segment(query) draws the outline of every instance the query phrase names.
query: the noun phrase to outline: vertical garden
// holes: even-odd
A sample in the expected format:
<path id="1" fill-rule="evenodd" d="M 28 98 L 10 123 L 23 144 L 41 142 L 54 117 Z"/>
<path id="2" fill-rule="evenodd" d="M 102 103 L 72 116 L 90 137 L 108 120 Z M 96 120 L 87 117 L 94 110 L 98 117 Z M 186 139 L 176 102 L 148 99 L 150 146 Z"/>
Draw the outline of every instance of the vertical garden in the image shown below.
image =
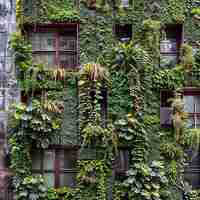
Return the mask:
<path id="1" fill-rule="evenodd" d="M 15 189 L 17 200 L 82 200 L 86 199 L 103 200 L 109 199 L 118 200 L 174 200 L 184 198 L 190 200 L 199 200 L 198 190 L 193 190 L 185 178 L 184 171 L 192 156 L 187 155 L 188 150 L 198 154 L 200 139 L 200 131 L 197 127 L 188 129 L 188 116 L 185 111 L 182 96 L 185 88 L 191 87 L 197 90 L 199 86 L 200 58 L 199 46 L 200 30 L 200 4 L 194 0 L 144 0 L 130 1 L 129 7 L 121 6 L 120 0 L 82 0 L 75 2 L 71 0 L 42 0 L 30 1 L 17 0 L 17 7 L 16 11 L 18 31 L 11 36 L 10 45 L 15 56 L 15 64 L 17 68 L 17 78 L 22 95 L 26 100 L 15 105 L 9 119 L 8 141 L 10 152 L 10 168 L 13 173 L 13 185 Z M 42 24 L 78 24 L 80 68 L 65 70 L 56 66 L 50 69 L 45 65 L 35 63 L 32 53 L 32 47 L 27 38 L 27 27 L 31 26 L 36 29 Z M 77 163 L 76 187 L 48 188 L 43 176 L 33 176 L 31 153 L 32 149 L 46 149 L 52 144 L 61 144 L 74 146 L 79 149 L 79 155 Z M 179 49 L 179 58 L 177 64 L 163 62 L 160 46 L 161 41 L 166 40 L 165 28 L 169 25 L 182 28 L 184 37 Z M 161 126 L 160 106 L 162 90 L 173 91 L 173 97 L 168 100 L 172 109 L 171 118 L 172 123 L 170 127 Z M 120 42 L 116 36 L 113 27 L 117 24 L 132 24 L 132 38 L 128 43 Z M 119 152 L 125 148 L 128 153 L 128 168 L 125 174 L 117 174 L 115 165 Z"/>

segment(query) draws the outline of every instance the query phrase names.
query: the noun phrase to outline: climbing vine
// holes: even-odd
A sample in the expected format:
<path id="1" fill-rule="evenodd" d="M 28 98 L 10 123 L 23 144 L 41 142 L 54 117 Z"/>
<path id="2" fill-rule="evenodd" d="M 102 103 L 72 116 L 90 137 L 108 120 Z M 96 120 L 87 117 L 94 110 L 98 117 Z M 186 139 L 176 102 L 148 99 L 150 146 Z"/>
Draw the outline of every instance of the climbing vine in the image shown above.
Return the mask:
<path id="1" fill-rule="evenodd" d="M 18 82 L 25 102 L 15 106 L 15 111 L 10 121 L 9 140 L 11 162 L 11 167 L 15 175 L 14 184 L 18 200 L 36 199 L 59 199 L 82 200 L 90 198 L 92 200 L 106 200 L 110 187 L 113 200 L 132 199 L 152 200 L 167 199 L 176 200 L 182 191 L 188 199 L 197 199 L 198 192 L 186 191 L 185 183 L 181 174 L 183 167 L 186 162 L 184 155 L 185 150 L 199 138 L 199 130 L 188 131 L 185 125 L 186 116 L 184 112 L 181 99 L 177 96 L 172 100 L 173 114 L 173 128 L 164 129 L 160 127 L 159 111 L 160 89 L 176 90 L 188 85 L 197 85 L 198 80 L 189 80 L 193 69 L 199 69 L 199 60 L 198 53 L 193 57 L 192 47 L 190 45 L 200 34 L 198 29 L 199 25 L 196 21 L 199 14 L 198 4 L 187 0 L 150 1 L 151 7 L 148 1 L 142 0 L 135 1 L 127 8 L 123 8 L 119 1 L 102 1 L 84 0 L 80 1 L 79 7 L 70 0 L 44 1 L 40 0 L 27 2 L 17 0 L 17 12 L 18 26 L 22 29 L 25 24 L 58 23 L 80 22 L 80 57 L 82 68 L 79 73 L 67 72 L 62 69 L 46 70 L 46 66 L 36 65 L 32 62 L 32 47 L 20 33 L 14 34 L 11 39 L 10 47 L 14 50 Z M 43 177 L 35 178 L 31 172 L 31 159 L 30 150 L 37 147 L 45 148 L 59 137 L 64 121 L 64 98 L 66 85 L 70 86 L 74 77 L 78 78 L 79 98 L 79 139 L 80 152 L 86 148 L 95 150 L 96 158 L 78 161 L 77 189 L 68 188 L 47 189 Z M 159 69 L 161 29 L 164 24 L 183 24 L 185 21 L 186 32 L 194 32 L 195 37 L 188 35 L 188 44 L 182 45 L 180 64 L 173 68 Z M 122 147 L 129 150 L 129 169 L 125 176 L 118 180 L 115 176 L 111 187 L 107 179 L 113 178 L 111 172 L 115 173 L 113 163 Z M 134 40 L 130 42 L 121 44 L 114 37 L 113 28 L 115 24 L 128 24 L 133 23 L 132 31 Z M 108 111 L 101 112 L 106 103 L 108 107 Z M 144 12 L 148 12 L 148 20 Z"/>

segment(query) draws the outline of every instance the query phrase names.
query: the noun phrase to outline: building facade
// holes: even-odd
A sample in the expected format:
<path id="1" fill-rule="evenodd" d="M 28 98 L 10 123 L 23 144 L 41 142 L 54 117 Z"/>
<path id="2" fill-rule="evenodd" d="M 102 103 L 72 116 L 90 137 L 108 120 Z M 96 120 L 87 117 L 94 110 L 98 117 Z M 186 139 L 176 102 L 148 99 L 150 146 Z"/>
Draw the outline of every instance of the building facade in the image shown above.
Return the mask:
<path id="1" fill-rule="evenodd" d="M 47 0 L 5 1 L 1 0 L 0 5 L 0 61 L 1 92 L 0 101 L 1 108 L 0 115 L 1 129 L 0 187 L 2 191 L 0 199 L 16 199 L 20 200 L 29 199 L 111 199 L 115 200 L 130 199 L 174 199 L 189 198 L 192 194 L 198 197 L 199 193 L 190 191 L 200 188 L 199 132 L 200 118 L 200 90 L 199 86 L 200 60 L 199 44 L 200 32 L 200 2 L 193 0 L 98 0 Z M 10 186 L 16 195 L 10 197 L 8 192 Z M 10 107 L 13 103 L 18 103 L 14 109 Z M 43 175 L 44 180 L 34 178 Z M 65 188 L 59 191 L 54 188 Z M 14 117 L 10 117 L 10 113 L 14 113 Z M 8 182 L 13 178 L 13 183 Z M 51 188 L 47 192 L 45 188 Z"/>

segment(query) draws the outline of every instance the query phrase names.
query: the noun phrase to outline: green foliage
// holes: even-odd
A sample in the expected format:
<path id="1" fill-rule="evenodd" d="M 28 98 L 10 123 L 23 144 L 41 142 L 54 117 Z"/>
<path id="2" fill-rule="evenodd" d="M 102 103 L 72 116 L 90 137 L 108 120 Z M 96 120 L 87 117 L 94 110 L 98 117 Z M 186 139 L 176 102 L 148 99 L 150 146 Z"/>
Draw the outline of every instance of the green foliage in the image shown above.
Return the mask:
<path id="1" fill-rule="evenodd" d="M 63 188 L 56 189 L 52 188 L 49 188 L 47 194 L 47 199 L 50 200 L 70 200 L 74 199 L 75 195 L 75 193 L 76 191 L 72 189 L 67 187 L 63 187 Z"/>
<path id="2" fill-rule="evenodd" d="M 184 73 L 181 67 L 177 67 L 172 69 L 167 69 L 161 70 L 155 73 L 152 78 L 153 82 L 153 88 L 157 90 L 160 89 L 170 89 L 181 88 L 184 84 Z"/>
<path id="3" fill-rule="evenodd" d="M 174 185 L 174 183 L 175 185 L 178 178 L 178 165 L 177 161 L 173 160 L 171 160 L 171 162 L 169 164 L 167 171 L 167 176 L 170 183 Z"/>
<path id="4" fill-rule="evenodd" d="M 38 147 L 42 147 L 44 148 L 48 146 L 54 135 L 55 136 L 56 135 L 56 131 L 60 131 L 62 121 L 59 119 L 58 115 L 56 115 L 56 112 L 49 112 L 45 109 L 44 108 L 41 102 L 37 100 L 33 100 L 28 106 L 21 104 L 20 104 L 16 106 L 16 110 L 14 116 L 14 120 L 16 121 L 16 125 L 13 129 L 13 134 L 26 138 L 28 140 L 36 142 L 36 143 Z"/>
<path id="5" fill-rule="evenodd" d="M 131 157 L 132 157 L 131 161 L 132 163 L 139 162 L 143 162 L 147 160 L 148 154 L 148 149 L 149 145 L 146 127 L 145 127 L 143 123 L 142 123 L 136 118 L 131 114 L 128 114 L 126 117 L 119 120 L 115 122 L 116 129 L 119 135 L 119 139 L 120 137 L 122 141 L 123 142 L 131 148 Z"/>
<path id="6" fill-rule="evenodd" d="M 194 64 L 193 50 L 192 46 L 191 46 L 187 44 L 183 44 L 181 48 L 182 58 L 181 56 L 182 60 L 181 63 L 185 71 L 189 72 L 190 71 L 191 71 Z"/>
<path id="7" fill-rule="evenodd" d="M 200 198 L 199 194 L 199 190 L 191 190 L 187 195 L 186 200 L 199 200 Z"/>
<path id="8" fill-rule="evenodd" d="M 165 15 L 164 17 L 165 23 L 171 24 L 175 23 L 182 24 L 185 20 L 185 9 L 186 11 L 185 4 L 185 0 L 167 0 L 164 8 Z"/>
<path id="9" fill-rule="evenodd" d="M 80 161 L 79 164 L 79 172 L 77 176 L 78 181 L 79 179 L 80 184 L 88 186 L 85 188 L 91 188 L 91 193 L 92 195 L 92 190 L 95 194 L 96 199 L 101 200 L 106 200 L 107 198 L 107 180 L 110 170 L 106 164 L 104 160 L 89 160 L 87 161 Z M 84 192 L 84 188 L 82 188 L 83 190 Z"/>
<path id="10" fill-rule="evenodd" d="M 28 141 L 23 136 L 18 133 L 20 135 L 13 136 L 13 137 L 9 139 L 9 144 L 11 147 L 11 153 L 10 151 L 11 157 L 11 169 L 15 172 L 16 176 L 21 177 L 25 177 L 31 174 L 31 158 L 29 152 L 29 150 L 30 146 Z M 23 131 L 22 129 L 21 132 Z"/>
<path id="11" fill-rule="evenodd" d="M 144 163 L 136 164 L 132 167 L 134 168 L 128 171 L 128 178 L 124 183 L 125 186 L 128 187 L 128 192 L 130 200 L 131 199 L 152 200 L 157 199 L 159 200 L 168 199 L 168 195 L 167 191 L 168 187 L 168 181 L 165 175 L 166 175 L 164 171 L 164 167 L 163 163 L 157 161 L 153 161 L 150 165 L 150 166 Z"/>
<path id="12" fill-rule="evenodd" d="M 142 35 L 141 42 L 146 50 L 147 50 L 151 58 L 154 65 L 157 65 L 160 57 L 160 50 L 159 52 L 160 46 L 160 31 L 161 25 L 160 21 L 152 20 L 153 19 L 148 19 L 143 21 L 143 31 Z"/>
<path id="13" fill-rule="evenodd" d="M 165 157 L 165 159 L 170 160 L 176 160 L 180 159 L 183 155 L 183 150 L 174 143 L 164 143 L 160 145 L 162 146 L 160 148 L 161 152 L 161 155 Z"/>
<path id="14" fill-rule="evenodd" d="M 21 34 L 22 33 L 17 32 L 13 34 L 10 41 L 10 45 L 13 50 L 15 53 L 15 63 L 17 67 L 18 65 L 20 72 L 22 72 L 22 73 L 28 70 L 28 69 L 32 64 L 32 48 L 30 44 L 25 40 Z"/>
<path id="15" fill-rule="evenodd" d="M 194 8 L 193 8 L 191 12 L 191 14 L 196 15 L 200 15 L 200 8 L 198 7 Z"/>
<path id="16" fill-rule="evenodd" d="M 187 135 L 187 142 L 189 146 L 195 150 L 199 151 L 198 150 L 200 145 L 200 129 L 196 128 L 192 128 L 194 129 L 190 129 L 189 133 Z"/>
<path id="17" fill-rule="evenodd" d="M 49 1 L 42 1 L 41 8 L 40 6 L 41 17 L 42 21 L 55 21 L 59 22 L 68 21 L 76 21 L 80 19 L 77 11 L 73 8 L 73 4 L 71 3 L 70 5 L 69 1 L 63 0 L 57 0 L 56 2 L 51 0 L 47 0 Z"/>
<path id="18" fill-rule="evenodd" d="M 24 4 L 28 3 L 25 0 L 24 3 L 23 7 L 24 13 L 23 12 L 24 16 L 23 22 L 24 24 L 29 23 L 27 24 L 34 23 L 40 23 L 59 22 L 72 22 L 79 21 L 80 19 L 78 12 L 76 9 L 73 1 L 65 0 L 59 0 L 55 1 L 51 0 L 43 1 L 38 0 L 36 1 L 30 2 L 29 5 L 30 6 L 28 9 L 29 13 L 25 8 L 28 6 Z"/>
<path id="19" fill-rule="evenodd" d="M 47 198 L 47 190 L 45 186 L 44 185 L 44 179 L 40 176 L 38 177 L 28 176 L 24 178 L 21 183 L 16 183 L 17 194 L 16 192 L 16 194 L 17 200 L 46 200 Z"/>
<path id="20" fill-rule="evenodd" d="M 132 99 L 130 95 L 129 94 L 129 83 L 128 78 L 125 73 L 122 72 L 124 71 L 116 71 L 114 70 L 111 74 L 111 82 L 112 82 L 110 91 L 109 96 L 110 94 L 109 102 L 109 106 L 108 106 L 110 118 L 111 117 L 114 122 L 117 118 L 127 114 L 128 112 L 129 114 L 132 110 L 133 105 L 132 104 Z"/>

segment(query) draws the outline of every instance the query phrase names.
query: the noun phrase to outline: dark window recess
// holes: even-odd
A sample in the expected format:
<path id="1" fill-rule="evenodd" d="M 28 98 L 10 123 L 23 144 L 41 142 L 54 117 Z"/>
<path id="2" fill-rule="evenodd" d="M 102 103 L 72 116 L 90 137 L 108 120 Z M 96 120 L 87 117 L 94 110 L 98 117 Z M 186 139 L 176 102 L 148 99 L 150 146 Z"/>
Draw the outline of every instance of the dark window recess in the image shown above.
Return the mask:
<path id="1" fill-rule="evenodd" d="M 35 33 L 32 29 L 28 32 L 28 37 L 32 45 L 32 48 L 33 60 L 35 64 L 42 64 L 51 68 L 59 67 L 64 68 L 77 68 L 78 66 L 78 44 L 77 46 L 78 38 L 78 30 L 77 25 L 75 25 L 71 27 L 53 28 L 48 27 L 42 28 L 43 27 L 38 28 Z"/>
<path id="2" fill-rule="evenodd" d="M 183 29 L 182 25 L 166 25 L 165 28 L 162 29 L 163 40 L 161 40 L 160 47 L 161 58 L 160 65 L 162 67 L 172 67 L 179 62 L 180 50 L 181 45 L 182 41 L 182 37 Z"/>
<path id="3" fill-rule="evenodd" d="M 115 173 L 117 176 L 121 175 L 125 175 L 129 168 L 129 151 L 126 149 L 120 149 L 117 156 L 116 157 L 115 161 L 114 162 L 114 167 Z"/>
<path id="4" fill-rule="evenodd" d="M 189 161 L 184 173 L 185 179 L 193 188 L 194 189 L 199 189 L 200 187 L 200 156 L 199 151 L 196 152 L 192 150 L 190 150 L 187 152 L 188 156 L 186 157 L 191 158 L 190 161 Z"/>
<path id="5" fill-rule="evenodd" d="M 122 42 L 127 42 L 131 40 L 132 38 L 132 25 L 130 24 L 123 24 L 125 25 L 120 24 L 116 24 L 114 27 L 115 34 L 118 40 Z"/>
<path id="6" fill-rule="evenodd" d="M 77 171 L 76 167 L 77 155 L 77 150 L 72 149 L 56 148 L 51 148 L 53 149 L 43 150 L 33 150 L 31 154 L 32 156 L 32 164 L 33 162 L 32 169 L 34 174 L 37 175 L 42 174 L 44 177 L 46 182 L 49 187 L 63 187 L 65 186 L 74 187 L 76 183 L 76 177 Z"/>
<path id="7" fill-rule="evenodd" d="M 161 90 L 160 97 L 161 101 L 160 110 L 160 122 L 162 127 L 171 127 L 172 125 L 172 116 L 173 110 L 171 106 L 171 101 L 172 103 L 171 99 L 174 97 L 173 92 L 174 91 L 167 90 L 163 90 L 162 92 Z"/>

